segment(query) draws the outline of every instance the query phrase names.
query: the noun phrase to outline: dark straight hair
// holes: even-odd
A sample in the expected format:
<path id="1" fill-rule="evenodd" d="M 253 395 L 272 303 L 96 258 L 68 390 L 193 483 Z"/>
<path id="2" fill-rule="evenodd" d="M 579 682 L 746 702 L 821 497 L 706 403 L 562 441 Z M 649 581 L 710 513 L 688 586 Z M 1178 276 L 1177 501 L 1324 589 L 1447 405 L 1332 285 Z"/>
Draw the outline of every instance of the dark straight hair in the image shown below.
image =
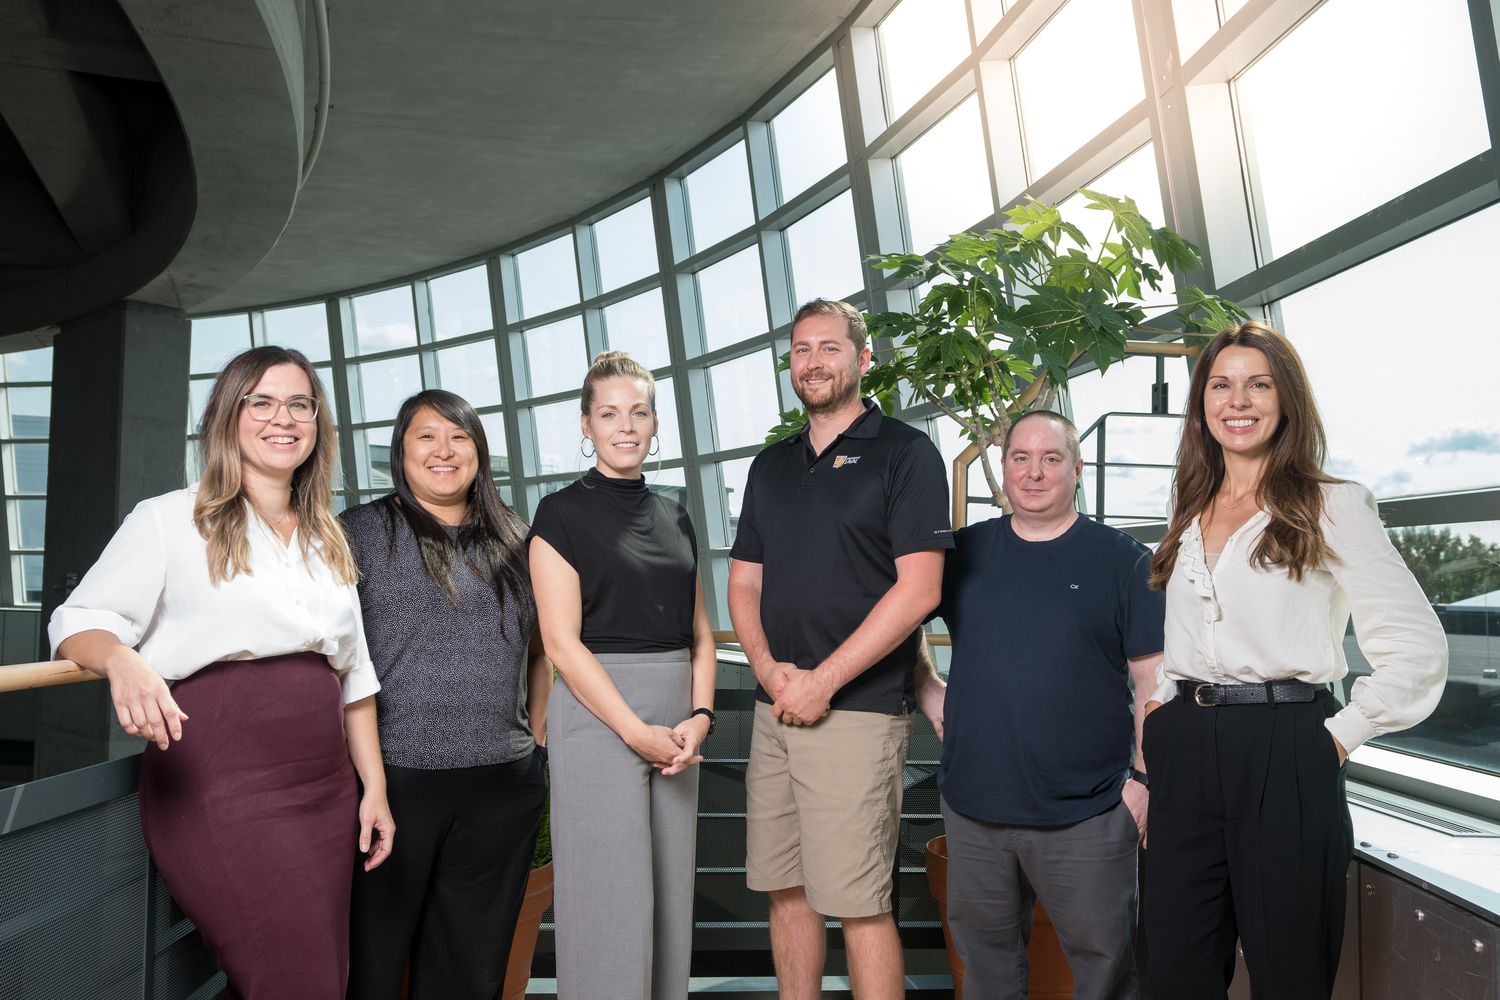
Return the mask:
<path id="1" fill-rule="evenodd" d="M 525 550 L 526 525 L 499 496 L 491 477 L 489 449 L 483 425 L 473 407 L 459 395 L 440 389 L 427 389 L 408 398 L 401 404 L 392 433 L 390 459 L 394 493 L 380 501 L 388 506 L 391 549 L 396 543 L 396 516 L 403 516 L 417 541 L 426 574 L 454 607 L 459 599 L 451 577 L 455 558 L 461 558 L 483 579 L 491 583 L 502 606 L 509 599 L 525 605 L 532 602 Z M 404 470 L 404 436 L 419 410 L 431 408 L 438 416 L 464 429 L 475 445 L 478 467 L 468 493 L 468 511 L 456 537 L 416 499 Z M 501 615 L 502 631 L 507 616 Z"/>

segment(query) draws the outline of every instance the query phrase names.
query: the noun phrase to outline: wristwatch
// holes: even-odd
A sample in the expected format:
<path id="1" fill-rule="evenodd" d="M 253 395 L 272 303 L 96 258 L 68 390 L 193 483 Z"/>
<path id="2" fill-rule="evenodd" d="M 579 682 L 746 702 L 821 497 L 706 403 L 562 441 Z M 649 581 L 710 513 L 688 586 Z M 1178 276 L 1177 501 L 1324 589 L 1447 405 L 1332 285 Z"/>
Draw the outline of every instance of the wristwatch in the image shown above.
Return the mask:
<path id="1" fill-rule="evenodd" d="M 711 709 L 704 707 L 700 707 L 693 710 L 690 717 L 702 715 L 707 717 L 710 724 L 708 732 L 710 735 L 714 731 L 715 721 L 715 714 Z"/>
<path id="2" fill-rule="evenodd" d="M 1146 773 L 1135 768 L 1136 767 L 1130 767 L 1128 773 L 1129 778 L 1149 789 L 1149 778 Z"/>

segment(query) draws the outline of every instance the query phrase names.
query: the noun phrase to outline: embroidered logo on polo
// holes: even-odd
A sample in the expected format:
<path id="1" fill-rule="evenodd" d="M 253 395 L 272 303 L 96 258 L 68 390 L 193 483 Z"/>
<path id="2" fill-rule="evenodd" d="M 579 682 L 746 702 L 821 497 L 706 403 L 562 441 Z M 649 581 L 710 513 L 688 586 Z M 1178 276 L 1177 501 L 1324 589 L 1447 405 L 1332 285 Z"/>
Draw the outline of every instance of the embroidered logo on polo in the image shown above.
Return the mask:
<path id="1" fill-rule="evenodd" d="M 832 468 L 836 469 L 848 465 L 856 465 L 861 457 L 857 455 L 852 456 L 839 455 L 834 458 Z"/>

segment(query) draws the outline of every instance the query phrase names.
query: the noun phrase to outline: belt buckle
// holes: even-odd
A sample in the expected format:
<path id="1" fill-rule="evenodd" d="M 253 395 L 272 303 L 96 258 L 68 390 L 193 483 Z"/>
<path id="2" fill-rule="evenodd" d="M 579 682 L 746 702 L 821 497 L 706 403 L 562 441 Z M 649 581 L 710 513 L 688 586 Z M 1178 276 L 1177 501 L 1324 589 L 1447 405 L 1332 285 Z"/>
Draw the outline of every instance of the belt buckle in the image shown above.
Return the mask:
<path id="1" fill-rule="evenodd" d="M 1195 685 L 1193 689 L 1193 699 L 1195 704 L 1200 707 L 1216 707 L 1216 703 L 1209 703 L 1202 700 L 1202 690 L 1214 685 L 1204 682 Z"/>

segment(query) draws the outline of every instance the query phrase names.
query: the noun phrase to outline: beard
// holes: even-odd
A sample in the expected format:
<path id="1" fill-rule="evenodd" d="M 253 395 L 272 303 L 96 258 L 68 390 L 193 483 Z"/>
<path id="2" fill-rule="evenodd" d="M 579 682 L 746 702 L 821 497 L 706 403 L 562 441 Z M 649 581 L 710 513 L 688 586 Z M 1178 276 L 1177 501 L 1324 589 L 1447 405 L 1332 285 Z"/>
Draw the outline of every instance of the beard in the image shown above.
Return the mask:
<path id="1" fill-rule="evenodd" d="M 829 381 L 823 387 L 811 390 L 802 382 L 807 375 L 793 381 L 793 390 L 809 415 L 836 412 L 858 399 L 860 384 L 857 370 L 841 371 L 825 368 L 815 373 L 828 377 Z"/>

